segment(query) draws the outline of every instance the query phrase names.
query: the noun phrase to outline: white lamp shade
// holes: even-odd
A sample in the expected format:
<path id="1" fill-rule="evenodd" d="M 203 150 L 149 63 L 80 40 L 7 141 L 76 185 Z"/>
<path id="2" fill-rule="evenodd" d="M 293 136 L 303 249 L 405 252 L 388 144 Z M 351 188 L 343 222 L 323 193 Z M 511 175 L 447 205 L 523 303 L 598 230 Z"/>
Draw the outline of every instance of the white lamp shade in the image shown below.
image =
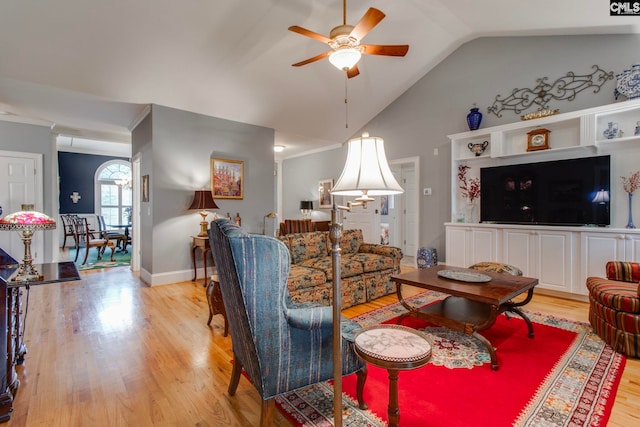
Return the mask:
<path id="1" fill-rule="evenodd" d="M 353 67 L 359 61 L 361 57 L 361 53 L 359 49 L 346 47 L 348 48 L 339 48 L 331 53 L 329 56 L 330 63 L 340 70 L 349 69 Z"/>
<path id="2" fill-rule="evenodd" d="M 348 152 L 345 166 L 340 177 L 331 191 L 333 195 L 352 196 L 362 196 L 365 192 L 370 196 L 400 194 L 404 192 L 393 175 L 389 167 L 384 149 L 384 142 L 382 138 L 374 137 L 365 134 L 361 137 L 352 139 L 348 142 Z"/>
<path id="3" fill-rule="evenodd" d="M 601 189 L 596 194 L 593 200 L 592 201 L 593 203 L 597 203 L 604 204 L 609 202 L 609 194 L 607 190 Z"/>

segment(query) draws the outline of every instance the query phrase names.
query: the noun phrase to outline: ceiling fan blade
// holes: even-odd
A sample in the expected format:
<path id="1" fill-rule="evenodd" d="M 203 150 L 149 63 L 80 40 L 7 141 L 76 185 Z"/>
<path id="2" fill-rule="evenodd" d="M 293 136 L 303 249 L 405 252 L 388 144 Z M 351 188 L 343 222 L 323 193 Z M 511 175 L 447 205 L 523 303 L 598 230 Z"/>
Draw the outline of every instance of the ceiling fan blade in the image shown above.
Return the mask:
<path id="1" fill-rule="evenodd" d="M 361 45 L 363 54 L 373 55 L 396 56 L 405 56 L 408 51 L 409 47 L 408 45 Z"/>
<path id="2" fill-rule="evenodd" d="M 347 70 L 347 76 L 348 78 L 352 78 L 357 76 L 360 74 L 357 64 Z"/>
<path id="3" fill-rule="evenodd" d="M 292 65 L 292 66 L 297 67 L 305 65 L 319 60 L 324 58 L 328 56 L 333 51 L 328 51 L 313 57 L 297 63 L 293 64 Z"/>
<path id="4" fill-rule="evenodd" d="M 292 26 L 288 28 L 288 30 L 311 38 L 328 44 L 331 40 L 331 39 L 318 33 L 308 30 L 299 26 Z"/>
<path id="5" fill-rule="evenodd" d="M 362 40 L 370 30 L 376 26 L 385 16 L 383 12 L 377 9 L 373 8 L 369 8 L 368 10 L 351 32 L 350 36 L 357 38 L 358 40 Z"/>

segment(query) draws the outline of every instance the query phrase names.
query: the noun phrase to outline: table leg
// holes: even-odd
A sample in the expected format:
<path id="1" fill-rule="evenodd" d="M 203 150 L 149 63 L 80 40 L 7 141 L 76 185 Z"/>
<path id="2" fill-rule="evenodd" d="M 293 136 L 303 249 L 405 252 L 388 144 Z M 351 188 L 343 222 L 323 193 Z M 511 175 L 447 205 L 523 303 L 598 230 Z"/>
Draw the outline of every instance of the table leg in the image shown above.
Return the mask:
<path id="1" fill-rule="evenodd" d="M 528 304 L 532 299 L 534 290 L 533 288 L 528 291 L 527 297 L 522 301 L 515 303 L 511 301 L 504 304 L 500 307 L 500 311 L 506 314 L 510 312 L 517 314 L 524 320 L 527 325 L 528 329 L 528 334 L 529 338 L 534 338 L 534 333 L 533 324 L 526 314 L 518 308 Z"/>
<path id="2" fill-rule="evenodd" d="M 204 270 L 204 281 L 203 286 L 206 287 L 207 285 L 207 279 L 208 275 L 207 270 L 207 257 L 209 250 L 210 249 L 206 247 L 202 249 L 203 262 Z"/>
<path id="3" fill-rule="evenodd" d="M 388 415 L 388 423 L 389 427 L 397 427 L 399 423 L 399 419 L 400 413 L 398 405 L 398 370 L 388 369 L 389 377 L 389 392 Z"/>
<path id="4" fill-rule="evenodd" d="M 193 275 L 192 281 L 195 281 L 197 277 L 196 261 L 195 256 L 195 252 L 198 246 L 192 245 L 191 252 L 192 263 L 194 272 L 194 277 Z"/>

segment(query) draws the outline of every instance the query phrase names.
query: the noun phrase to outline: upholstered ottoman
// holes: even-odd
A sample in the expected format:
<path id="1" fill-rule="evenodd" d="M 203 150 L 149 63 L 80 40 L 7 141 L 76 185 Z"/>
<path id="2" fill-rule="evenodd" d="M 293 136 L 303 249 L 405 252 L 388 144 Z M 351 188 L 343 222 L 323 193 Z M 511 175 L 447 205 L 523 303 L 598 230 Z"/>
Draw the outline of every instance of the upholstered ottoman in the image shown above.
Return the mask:
<path id="1" fill-rule="evenodd" d="M 640 297 L 639 293 L 640 271 L 640 264 L 627 262 L 612 262 L 607 263 L 606 268 L 607 278 L 589 277 L 586 282 L 586 286 L 589 292 L 589 322 L 597 334 L 616 351 L 631 357 L 640 357 Z"/>

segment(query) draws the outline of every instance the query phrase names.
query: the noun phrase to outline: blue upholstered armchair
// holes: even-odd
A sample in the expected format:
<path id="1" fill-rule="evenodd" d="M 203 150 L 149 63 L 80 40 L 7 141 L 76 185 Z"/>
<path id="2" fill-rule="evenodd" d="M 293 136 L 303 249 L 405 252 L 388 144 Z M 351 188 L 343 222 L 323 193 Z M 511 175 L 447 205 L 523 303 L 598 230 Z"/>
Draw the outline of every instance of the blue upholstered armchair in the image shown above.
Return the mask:
<path id="1" fill-rule="evenodd" d="M 232 222 L 224 219 L 212 221 L 209 236 L 213 255 L 218 272 L 222 295 L 230 326 L 234 359 L 232 375 L 228 390 L 230 395 L 234 396 L 243 369 L 263 399 L 261 411 L 261 426 L 270 425 L 275 405 L 274 397 L 283 393 L 333 378 L 332 307 L 314 306 L 297 306 L 290 302 L 287 283 L 290 261 L 289 252 L 282 242 L 272 237 L 248 234 Z M 359 326 L 353 322 L 343 318 L 342 360 L 343 374 L 358 373 L 358 399 L 361 407 L 366 407 L 362 399 L 362 392 L 366 378 L 366 367 L 354 352 L 352 342 L 348 340 Z"/>

